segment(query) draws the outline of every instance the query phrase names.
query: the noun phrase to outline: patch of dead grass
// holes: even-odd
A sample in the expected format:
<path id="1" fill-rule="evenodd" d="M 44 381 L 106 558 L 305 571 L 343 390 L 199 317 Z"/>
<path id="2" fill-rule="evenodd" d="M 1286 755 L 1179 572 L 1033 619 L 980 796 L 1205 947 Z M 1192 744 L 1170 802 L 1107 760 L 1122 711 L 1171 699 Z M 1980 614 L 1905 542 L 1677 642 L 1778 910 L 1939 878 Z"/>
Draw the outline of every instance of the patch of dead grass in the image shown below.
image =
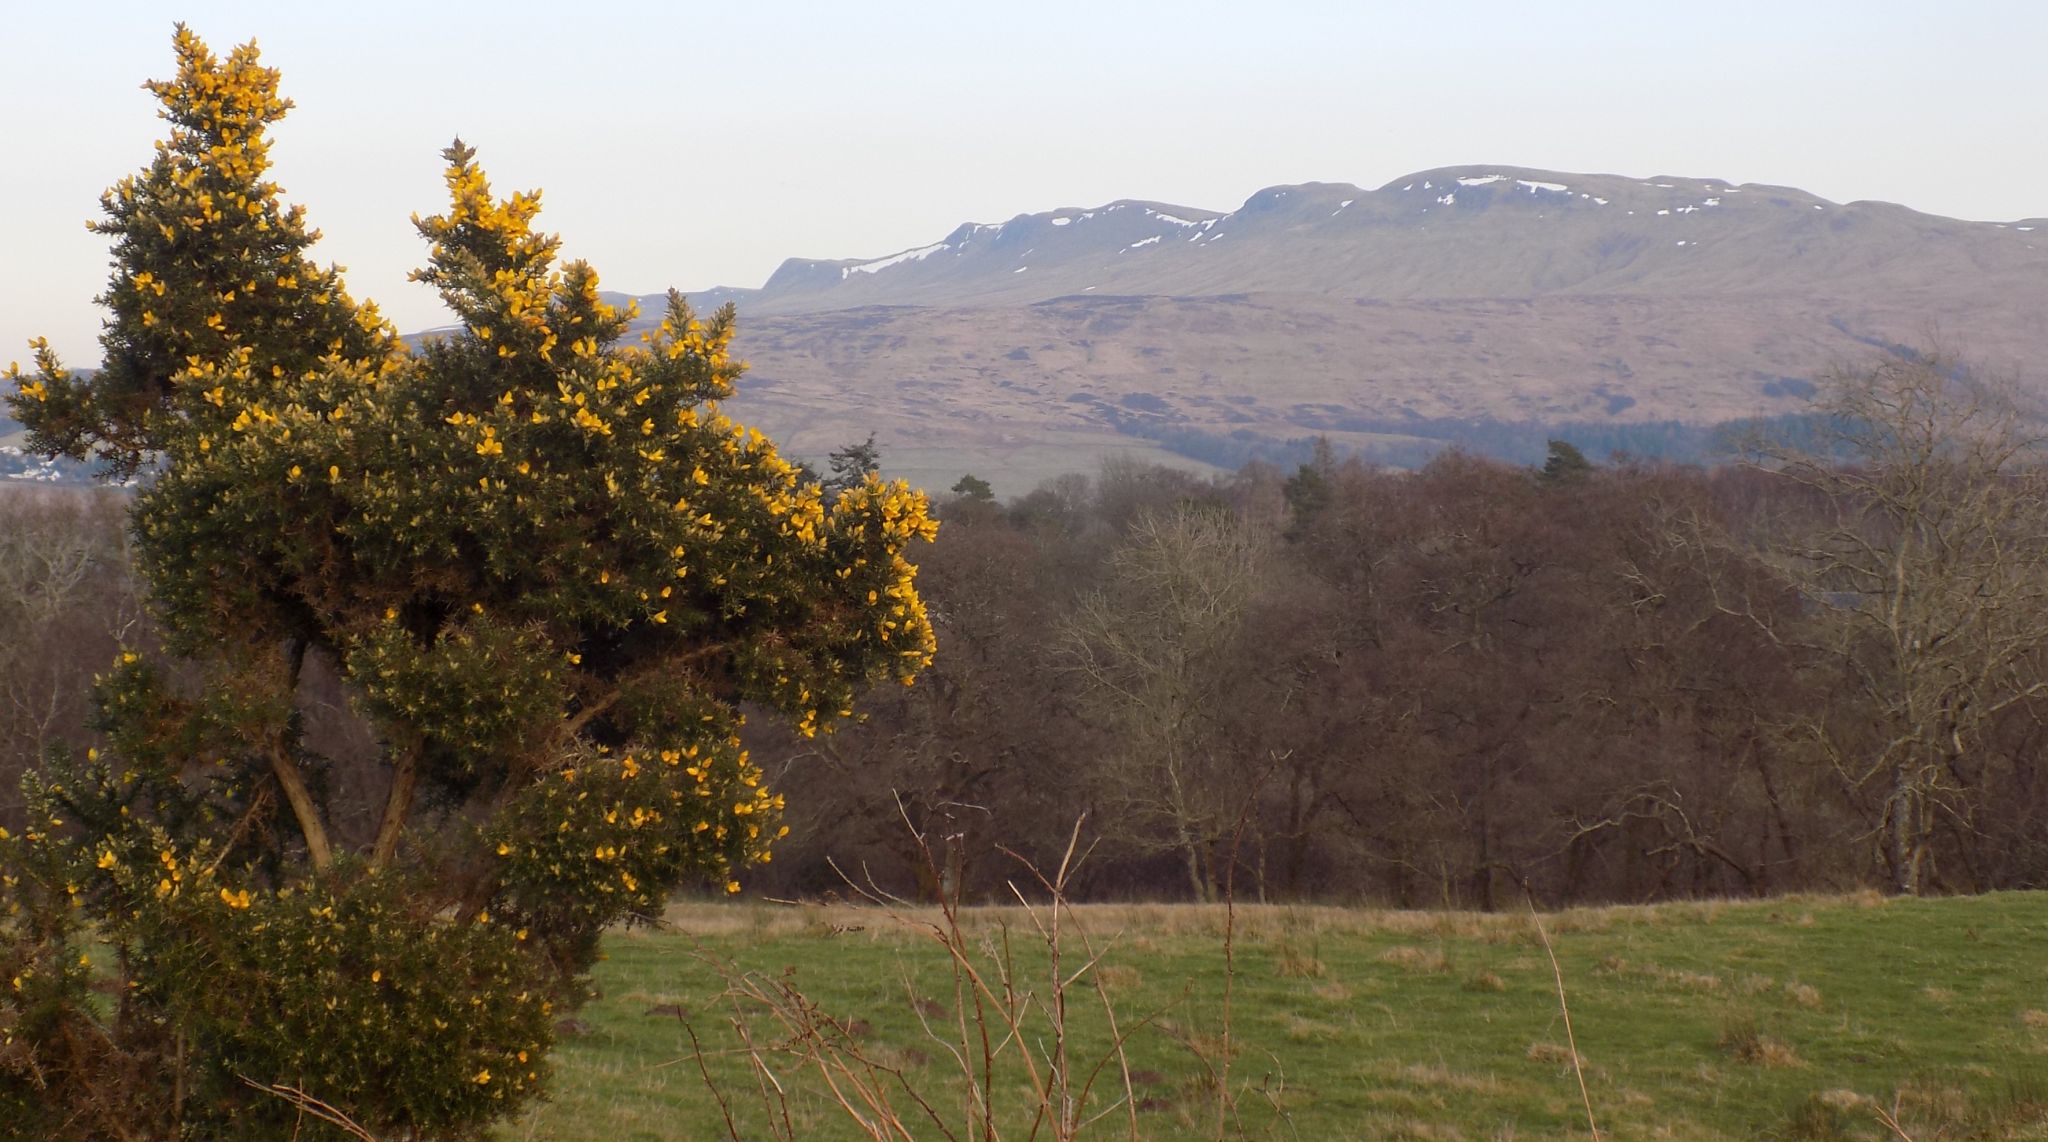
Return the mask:
<path id="1" fill-rule="evenodd" d="M 1283 1032 L 1290 1041 L 1312 1043 L 1333 1042 L 1342 1037 L 1342 1029 L 1334 1025 L 1296 1015 L 1289 1015 L 1284 1019 Z"/>
<path id="2" fill-rule="evenodd" d="M 1095 967 L 1094 974 L 1104 988 L 1112 991 L 1135 989 L 1142 983 L 1143 973 L 1138 967 L 1126 964 L 1106 964 Z"/>
<path id="3" fill-rule="evenodd" d="M 1769 1068 L 1797 1068 L 1806 1065 L 1791 1045 L 1756 1028 L 1753 1023 L 1743 1021 L 1724 1029 L 1717 1044 L 1726 1054 L 1742 1063 Z"/>
<path id="4" fill-rule="evenodd" d="M 1441 973 L 1449 970 L 1449 962 L 1441 951 L 1406 945 L 1400 945 L 1382 952 L 1378 958 L 1382 961 L 1416 973 Z"/>
<path id="5" fill-rule="evenodd" d="M 1894 1096 L 1900 1122 L 1924 1128 L 1968 1124 L 1973 1117 L 1972 1099 L 1967 1091 L 1951 1085 L 1909 1084 L 1900 1087 Z"/>
<path id="6" fill-rule="evenodd" d="M 1507 1086 L 1494 1076 L 1477 1074 L 1455 1070 L 1441 1062 L 1408 1064 L 1381 1071 L 1390 1077 L 1424 1088 L 1452 1091 L 1462 1095 L 1498 1096 L 1507 1092 Z"/>
<path id="7" fill-rule="evenodd" d="M 1288 942 L 1283 942 L 1275 950 L 1276 971 L 1281 978 L 1308 979 L 1321 978 L 1328 970 L 1322 960 Z"/>
<path id="8" fill-rule="evenodd" d="M 1782 990 L 1787 999 L 1797 1006 L 1811 1010 L 1820 1008 L 1822 1004 L 1822 996 L 1818 988 L 1795 980 L 1787 980 L 1784 984 Z"/>
<path id="9" fill-rule="evenodd" d="M 1547 1041 L 1537 1041 L 1530 1045 L 1525 1054 L 1530 1061 L 1546 1063 L 1553 1063 L 1565 1066 L 1573 1065 L 1575 1058 L 1570 1048 L 1564 1044 Z M 1577 1064 L 1583 1067 L 1586 1059 L 1580 1054 L 1576 1059 Z"/>
<path id="10" fill-rule="evenodd" d="M 1715 992 L 1723 988 L 1723 979 L 1716 974 L 1669 968 L 1659 964 L 1648 962 L 1634 962 L 1621 957 L 1609 955 L 1601 960 L 1595 971 L 1606 974 L 1637 977 L 1694 991 Z M 1765 986 L 1769 985 L 1769 980 L 1765 978 Z"/>
<path id="11" fill-rule="evenodd" d="M 1874 1100 L 1854 1090 L 1845 1088 L 1836 1088 L 1816 1093 L 1813 1097 L 1816 1102 L 1835 1110 L 1843 1112 L 1851 1112 L 1873 1104 Z"/>
<path id="12" fill-rule="evenodd" d="M 1389 1140 L 1389 1142 L 1465 1142 L 1470 1136 L 1457 1126 L 1444 1123 L 1434 1116 L 1409 1117 L 1392 1115 L 1381 1112 L 1372 1114 L 1358 1123 L 1362 1131 L 1357 1137 Z"/>

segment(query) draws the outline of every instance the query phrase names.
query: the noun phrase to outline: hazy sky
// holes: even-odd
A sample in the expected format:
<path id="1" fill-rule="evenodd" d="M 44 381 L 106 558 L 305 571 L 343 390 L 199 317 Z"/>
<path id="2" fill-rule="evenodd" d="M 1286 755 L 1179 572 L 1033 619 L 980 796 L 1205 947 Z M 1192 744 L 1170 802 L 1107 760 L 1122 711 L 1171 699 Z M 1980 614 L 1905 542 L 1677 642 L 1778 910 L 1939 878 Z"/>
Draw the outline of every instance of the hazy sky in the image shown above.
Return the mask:
<path id="1" fill-rule="evenodd" d="M 141 81 L 171 74 L 171 23 L 183 18 L 219 52 L 254 36 L 299 108 L 275 130 L 276 177 L 327 236 L 315 254 L 349 266 L 352 291 L 375 299 L 407 330 L 442 320 L 437 298 L 403 277 L 423 256 L 407 218 L 441 208 L 438 151 L 457 133 L 478 148 L 498 190 L 544 188 L 543 222 L 617 290 L 759 285 L 784 257 L 872 257 L 935 240 L 959 223 L 1132 196 L 1227 210 L 1264 185 L 1317 180 L 1376 186 L 1419 168 L 1482 162 L 1635 175 L 1672 174 L 1795 185 L 1835 200 L 1883 199 L 1950 216 L 1997 221 L 2048 214 L 2048 95 L 2040 80 L 2048 7 L 2037 0 L 1787 0 L 1705 3 L 1479 0 L 1038 3 L 745 0 L 600 3 L 253 3 L 10 3 L 0 62 L 0 206 L 6 263 L 0 278 L 0 362 L 22 356 L 26 338 L 45 333 L 73 364 L 93 364 L 106 246 L 83 228 L 105 186 L 146 163 L 159 126 Z"/>

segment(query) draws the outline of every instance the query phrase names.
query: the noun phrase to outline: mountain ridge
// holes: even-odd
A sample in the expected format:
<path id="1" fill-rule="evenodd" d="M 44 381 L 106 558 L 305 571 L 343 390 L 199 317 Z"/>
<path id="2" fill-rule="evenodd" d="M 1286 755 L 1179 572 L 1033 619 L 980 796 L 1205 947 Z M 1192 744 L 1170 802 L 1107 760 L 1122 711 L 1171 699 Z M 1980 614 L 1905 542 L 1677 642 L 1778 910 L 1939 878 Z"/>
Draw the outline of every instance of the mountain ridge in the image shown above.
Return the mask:
<path id="1" fill-rule="evenodd" d="M 1020 214 L 1000 223 L 961 223 L 936 241 L 872 258 L 788 258 L 760 288 L 690 294 L 699 309 L 734 301 L 741 313 L 735 351 L 752 366 L 729 410 L 811 459 L 874 431 L 888 470 L 941 489 L 971 471 L 1010 495 L 1119 451 L 1156 461 L 1229 467 L 1250 457 L 1291 461 L 1316 436 L 1364 457 L 1408 465 L 1452 445 L 1523 459 L 1550 426 L 1577 435 L 1597 460 L 1605 447 L 1694 460 L 1715 423 L 1802 415 L 1821 371 L 1866 361 L 1882 346 L 1942 341 L 1992 370 L 2048 390 L 2031 369 L 2048 355 L 2048 241 L 2048 221 L 1960 221 L 1881 201 L 1834 202 L 1796 187 L 1687 176 L 1587 174 L 1501 164 L 1462 164 L 1415 172 L 1370 190 L 1334 181 L 1267 186 L 1226 212 L 1139 198 Z M 641 298 L 644 323 L 659 319 L 662 298 Z"/>
<path id="2" fill-rule="evenodd" d="M 1288 463 L 1321 436 L 1343 451 L 1405 466 L 1454 445 L 1525 461 L 1552 427 L 1600 458 L 1609 449 L 1694 460 L 1717 422 L 1801 415 L 1824 369 L 1866 361 L 1882 346 L 1943 341 L 1984 365 L 2046 391 L 2034 363 L 2048 357 L 2048 241 L 2048 221 L 1980 222 L 1951 219 L 1880 201 L 1833 202 L 1794 187 L 1693 177 L 1584 174 L 1508 165 L 1466 164 L 1421 170 L 1371 190 L 1332 181 L 1267 186 L 1227 212 L 1132 198 L 960 224 L 933 242 L 873 258 L 788 258 L 760 288 L 699 291 L 689 297 L 700 310 L 731 301 L 741 309 L 735 352 L 751 366 L 727 410 L 812 461 L 873 431 L 887 471 L 941 489 L 971 471 L 1010 495 L 1118 452 L 1201 468 L 1259 458 Z M 662 295 L 640 297 L 643 327 L 660 319 Z"/>
<path id="3" fill-rule="evenodd" d="M 1470 163 L 1416 172 L 1370 190 L 1347 183 L 1310 182 L 1261 188 L 1231 212 L 1139 199 L 1021 214 L 1001 223 L 962 223 L 938 241 L 873 258 L 789 258 L 757 289 L 718 287 L 691 295 L 709 307 L 732 300 L 761 315 L 881 305 L 1011 304 L 1087 292 L 1172 296 L 1275 291 L 1379 297 L 1530 297 L 1556 293 L 1622 293 L 1754 290 L 1761 241 L 1791 253 L 1775 271 L 1777 288 L 1806 290 L 1830 284 L 1843 273 L 1868 270 L 1871 242 L 1968 244 L 1965 259 L 1929 268 L 1999 273 L 2033 272 L 2048 264 L 2027 237 L 2039 221 L 1977 222 L 1952 219 L 1881 201 L 1833 202 L 1794 187 L 1683 176 L 1637 177 Z M 1446 246 L 1535 241 L 1544 257 L 1505 264 L 1481 248 L 1462 250 L 1445 273 Z M 1503 227 L 1548 222 L 1553 234 L 1511 235 Z"/>
<path id="4" fill-rule="evenodd" d="M 787 259 L 760 289 L 697 292 L 697 306 L 739 305 L 738 351 L 753 366 L 730 409 L 812 458 L 872 430 L 893 469 L 941 488 L 969 470 L 1011 494 L 1064 470 L 1088 470 L 1108 451 L 1185 463 L 1291 458 L 1315 435 L 1365 456 L 1405 465 L 1449 445 L 1521 456 L 1548 424 L 1655 456 L 1659 439 L 1703 439 L 1715 422 L 1800 415 L 1822 370 L 1868 360 L 1875 346 L 1945 341 L 1995 370 L 2043 388 L 2027 371 L 2048 354 L 2048 241 L 2048 222 L 1965 222 L 1879 201 L 1834 202 L 1795 187 L 1694 177 L 1584 174 L 1493 163 L 1420 170 L 1371 190 L 1327 181 L 1265 187 L 1228 212 L 1139 199 L 1021 214 L 999 223 L 962 223 L 934 242 L 869 259 Z"/>

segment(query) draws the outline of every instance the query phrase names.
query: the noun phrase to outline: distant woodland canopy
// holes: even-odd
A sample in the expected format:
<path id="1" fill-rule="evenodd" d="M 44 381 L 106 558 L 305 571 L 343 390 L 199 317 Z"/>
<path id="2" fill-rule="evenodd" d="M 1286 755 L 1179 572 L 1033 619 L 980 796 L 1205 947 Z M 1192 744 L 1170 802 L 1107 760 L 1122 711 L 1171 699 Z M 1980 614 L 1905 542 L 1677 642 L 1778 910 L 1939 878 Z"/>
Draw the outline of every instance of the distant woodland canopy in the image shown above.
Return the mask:
<path id="1" fill-rule="evenodd" d="M 1819 585 L 1778 546 L 1785 530 L 1835 518 L 1818 490 L 1787 475 L 1753 469 L 1605 468 L 1554 483 L 1527 469 L 1450 453 L 1410 476 L 1346 462 L 1287 475 L 1255 466 L 1213 485 L 1162 469 L 1112 465 L 1096 480 L 1065 479 L 998 510 L 956 501 L 924 568 L 942 645 L 934 670 L 913 692 L 886 694 L 863 729 L 780 751 L 794 832 L 767 885 L 779 894 L 832 892 L 842 869 L 871 868 L 910 878 L 902 819 L 956 846 L 969 894 L 996 894 L 1015 868 L 1004 846 L 1047 860 L 1083 811 L 1102 842 L 1082 876 L 1088 891 L 1109 897 L 1213 896 L 1230 880 L 1241 898 L 1317 898 L 1413 906 L 1512 907 L 1527 880 L 1544 900 L 1590 902 L 1881 886 L 1903 891 L 1970 891 L 2041 884 L 2048 873 L 2039 733 L 2041 662 L 2015 645 L 1991 696 L 1931 695 L 1933 725 L 1902 725 L 1899 696 L 1884 689 L 1886 629 L 1862 613 L 1858 584 Z M 1990 713 L 1978 722 L 1940 710 L 1977 701 Z M 1948 638 L 1973 639 L 1967 606 Z M 1894 739 L 1940 746 L 1908 757 Z"/>
<path id="2" fill-rule="evenodd" d="M 1346 454 L 1379 466 L 1408 469 L 1421 468 L 1440 453 L 1453 450 L 1516 464 L 1541 463 L 1549 440 L 1563 439 L 1593 457 L 1689 464 L 1725 463 L 1739 458 L 1746 443 L 1759 436 L 1814 448 L 1834 434 L 1826 416 L 1812 412 L 1704 423 L 1681 421 L 1574 421 L 1554 423 L 1473 418 L 1390 418 L 1356 414 L 1324 416 L 1314 427 L 1333 432 L 1376 434 L 1384 439 L 1348 448 Z M 1257 461 L 1289 468 L 1310 459 L 1322 437 L 1314 431 L 1283 438 L 1243 429 L 1223 432 L 1170 422 L 1164 418 L 1125 414 L 1114 421 L 1119 434 L 1150 441 L 1175 454 L 1231 471 Z"/>
<path id="3" fill-rule="evenodd" d="M 746 883 L 776 896 L 844 892 L 843 871 L 911 892 L 999 896 L 1017 855 L 1052 861 L 1079 815 L 1095 844 L 1078 882 L 1093 897 L 1316 899 L 1480 908 L 1514 907 L 1527 884 L 1546 902 L 1620 901 L 1877 886 L 1897 891 L 1974 891 L 2048 884 L 2048 774 L 2041 763 L 2048 627 L 2038 473 L 2019 421 L 1950 369 L 1892 357 L 1839 383 L 1822 450 L 1787 447 L 1748 466 L 1585 463 L 1568 444 L 1543 464 L 1512 465 L 1451 451 L 1406 474 L 1319 452 L 1291 470 L 1255 463 L 1222 480 L 1124 461 L 1056 480 L 1004 504 L 964 489 L 940 504 L 945 526 L 919 559 L 940 653 L 918 685 L 871 695 L 860 722 L 812 739 L 750 723 L 749 744 L 788 803 L 789 839 Z M 63 588 L 15 587 L 3 646 L 49 647 L 44 671 L 10 672 L 0 744 L 11 772 L 51 740 L 80 737 L 84 682 L 113 646 L 110 627 L 138 622 L 114 513 L 69 498 L 0 499 L 9 551 L 40 535 L 103 553 Z M 340 691 L 318 699 L 330 749 L 349 749 Z M 910 828 L 953 854 L 946 870 L 919 868 Z M 10 555 L 31 579 L 53 561 Z"/>

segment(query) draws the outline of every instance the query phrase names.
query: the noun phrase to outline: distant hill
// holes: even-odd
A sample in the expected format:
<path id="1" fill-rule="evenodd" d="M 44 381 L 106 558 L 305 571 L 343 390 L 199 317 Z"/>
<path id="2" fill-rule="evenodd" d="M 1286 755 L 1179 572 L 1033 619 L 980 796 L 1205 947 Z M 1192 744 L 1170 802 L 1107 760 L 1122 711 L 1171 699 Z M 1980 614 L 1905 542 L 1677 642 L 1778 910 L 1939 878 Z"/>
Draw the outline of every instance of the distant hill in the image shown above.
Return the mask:
<path id="1" fill-rule="evenodd" d="M 878 258 L 858 260 L 787 259 L 759 290 L 705 290 L 706 302 L 733 300 L 761 315 L 885 305 L 955 306 L 1029 303 L 1077 293 L 1177 296 L 1278 292 L 1397 300 L 1611 295 L 1662 296 L 1851 289 L 1857 293 L 1952 289 L 1961 275 L 1980 280 L 1979 295 L 2039 286 L 2048 255 L 2031 236 L 2037 223 L 1964 223 L 1881 202 L 1838 204 L 1793 188 L 1663 176 L 1648 179 L 1469 165 L 1420 172 L 1374 190 L 1327 182 L 1267 188 L 1229 212 L 1134 200 L 1022 215 L 998 224 L 964 224 L 937 242 Z"/>
<path id="2" fill-rule="evenodd" d="M 1877 202 L 1836 203 L 1794 188 L 1675 176 L 1640 178 L 1479 165 L 1423 171 L 1372 190 L 1329 182 L 1267 188 L 1229 212 L 1134 199 L 962 225 L 930 244 L 866 260 L 789 259 L 758 289 L 715 288 L 690 295 L 701 308 L 733 301 L 741 311 L 740 351 L 753 367 L 734 410 L 811 456 L 875 429 L 885 458 L 941 486 L 965 470 L 994 476 L 1005 493 L 1119 447 L 1218 463 L 1300 454 L 1313 434 L 1395 462 L 1412 462 L 1451 441 L 1492 448 L 1568 425 L 1586 439 L 1705 440 L 1716 421 L 1799 413 L 1818 371 L 1889 345 L 1941 337 L 1992 367 L 2021 374 L 2048 351 L 2048 221 L 1966 222 Z"/>
<path id="3" fill-rule="evenodd" d="M 1711 454 L 1719 422 L 1800 415 L 1821 369 L 1936 335 L 1982 363 L 2041 387 L 2034 363 L 2048 354 L 2048 220 L 1961 222 L 1882 202 L 1835 203 L 1795 188 L 1676 176 L 1642 178 L 1478 165 L 1423 171 L 1370 190 L 1334 182 L 1268 187 L 1229 212 L 1135 199 L 960 225 L 931 243 L 873 258 L 786 260 L 760 288 L 714 288 L 690 294 L 701 309 L 732 301 L 742 312 L 738 349 L 752 368 L 730 410 L 812 460 L 874 431 L 887 468 L 939 488 L 972 471 L 1008 495 L 1117 451 L 1200 467 L 1261 458 L 1291 464 L 1316 436 L 1389 463 L 1414 464 L 1450 443 L 1533 461 L 1551 432 L 1567 436 L 1597 459 L 1612 450 L 1689 459 Z M 661 297 L 640 298 L 646 322 L 659 318 Z"/>

